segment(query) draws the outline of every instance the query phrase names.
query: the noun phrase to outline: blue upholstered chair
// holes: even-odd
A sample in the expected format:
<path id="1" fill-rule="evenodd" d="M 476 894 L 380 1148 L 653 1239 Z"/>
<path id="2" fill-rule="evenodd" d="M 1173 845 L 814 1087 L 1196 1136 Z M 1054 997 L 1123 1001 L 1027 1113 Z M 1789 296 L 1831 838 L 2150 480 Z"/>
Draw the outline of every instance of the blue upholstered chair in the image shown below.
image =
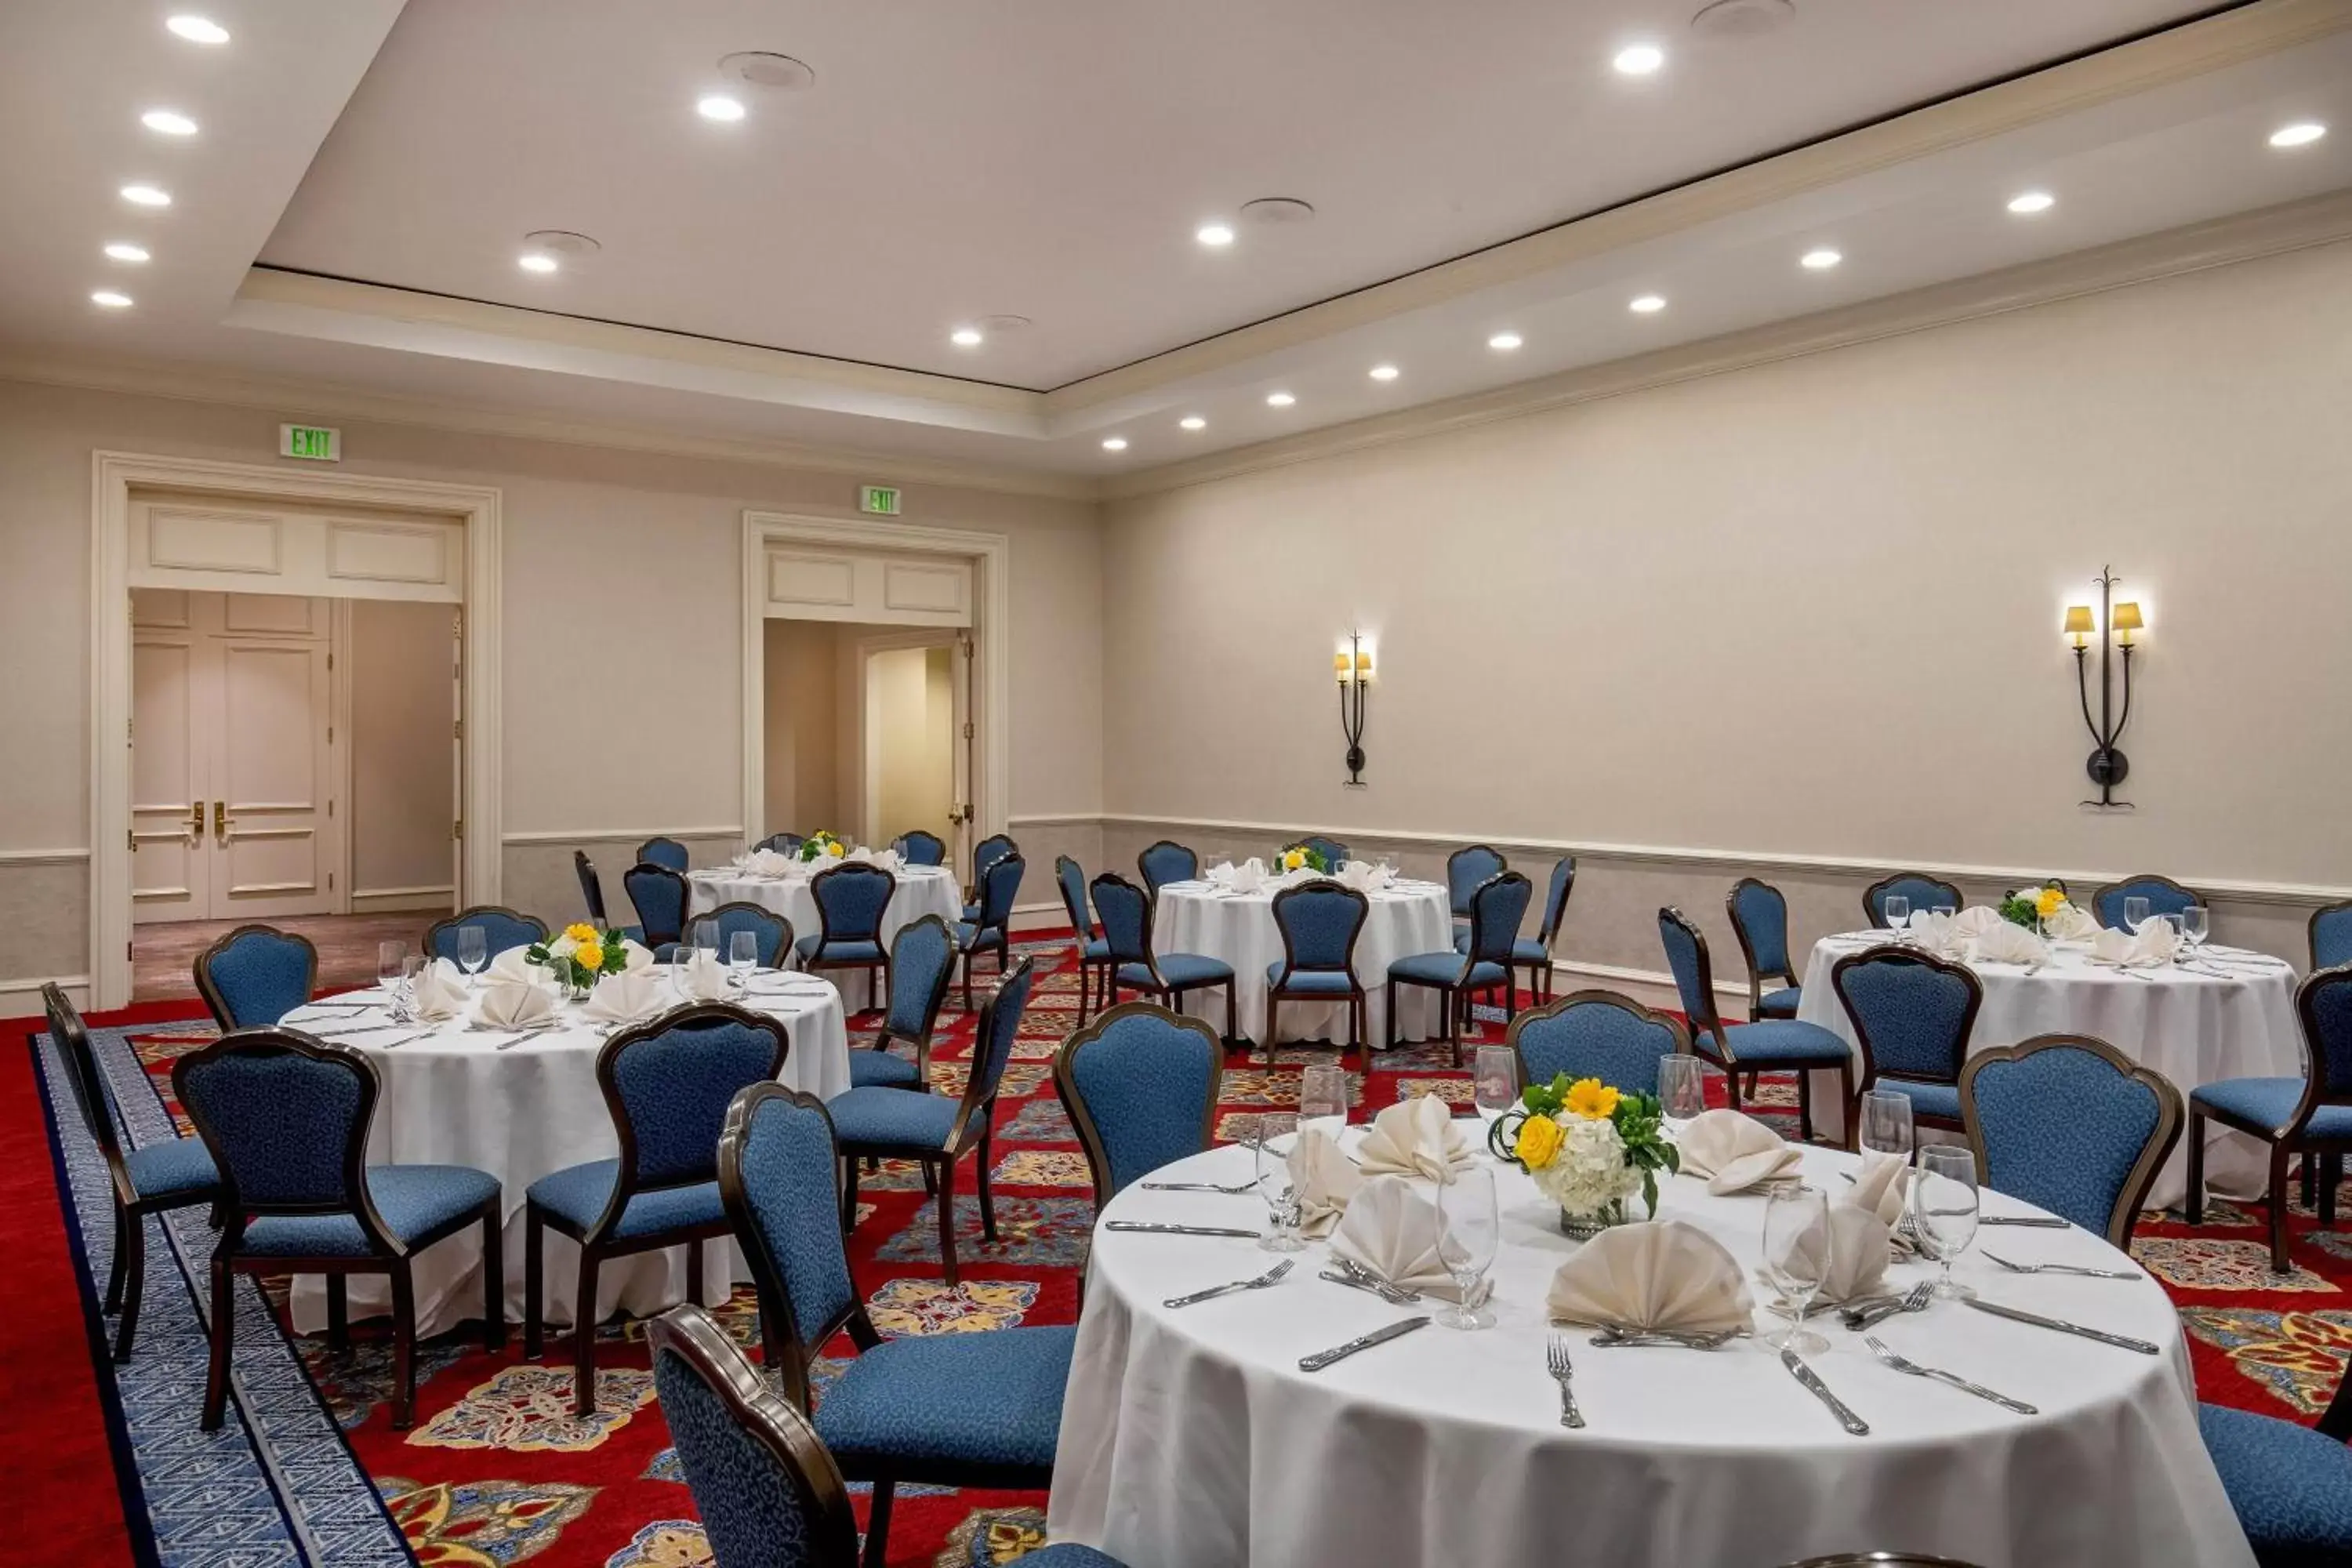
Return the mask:
<path id="1" fill-rule="evenodd" d="M 1335 873 L 1350 857 L 1349 845 L 1320 834 L 1311 834 L 1289 842 L 1283 847 L 1284 850 L 1301 847 L 1314 849 L 1324 857 L 1328 869 Z"/>
<path id="2" fill-rule="evenodd" d="M 636 856 L 638 863 L 657 865 L 683 875 L 690 868 L 689 854 L 686 846 L 678 840 L 664 836 L 657 836 L 644 842 L 637 847 Z"/>
<path id="3" fill-rule="evenodd" d="M 478 1223 L 482 1228 L 486 1348 L 503 1346 L 502 1194 L 495 1176 L 457 1165 L 369 1165 L 364 1155 L 381 1082 L 366 1055 L 286 1028 L 234 1031 L 173 1063 L 173 1088 L 220 1173 L 220 1233 L 211 1259 L 210 1361 L 200 1427 L 209 1433 L 223 1425 L 228 1392 L 236 1274 L 323 1274 L 327 1279 L 330 1342 L 340 1351 L 348 1344 L 346 1280 L 351 1273 L 382 1273 L 390 1279 L 394 1327 L 393 1425 L 404 1430 L 413 1417 L 415 1325 L 413 1255 Z"/>
<path id="4" fill-rule="evenodd" d="M 1163 838 L 1148 847 L 1138 857 L 1138 868 L 1145 888 L 1155 901 L 1160 889 L 1170 882 L 1197 880 L 1202 873 L 1198 854 L 1189 847 Z"/>
<path id="5" fill-rule="evenodd" d="M 887 978 L 888 955 L 881 941 L 881 924 L 895 892 L 896 878 L 887 870 L 866 862 L 839 862 L 811 879 L 810 890 L 819 910 L 820 931 L 800 937 L 794 950 L 804 971 L 814 972 L 841 969 L 866 971 L 870 981 Z M 872 994 L 882 994 L 877 985 Z"/>
<path id="6" fill-rule="evenodd" d="M 111 1258 L 101 1312 L 121 1314 L 112 1352 L 116 1363 L 129 1360 L 142 1301 L 147 1215 L 216 1199 L 218 1172 L 200 1138 L 173 1138 L 136 1149 L 126 1149 L 117 1131 L 118 1107 L 79 1014 L 55 983 L 45 983 L 41 988 L 50 1037 L 62 1061 L 87 1128 L 107 1165 L 114 1211 Z"/>
<path id="7" fill-rule="evenodd" d="M 936 1186 L 943 1278 L 951 1289 L 958 1281 L 954 1217 L 954 1172 L 962 1154 L 976 1150 L 975 1181 L 983 1232 L 989 1241 L 997 1239 L 990 1175 L 995 1102 L 1031 992 L 1034 961 L 1025 958 L 1001 983 L 981 1011 L 965 1090 L 959 1100 L 881 1087 L 852 1087 L 827 1105 L 845 1167 L 838 1224 L 843 1234 L 854 1227 L 859 1159 L 896 1158 L 919 1162 Z"/>
<path id="8" fill-rule="evenodd" d="M 763 906 L 746 900 L 726 902 L 694 919 L 698 927 L 707 922 L 715 927 L 719 958 L 723 962 L 731 961 L 733 938 L 738 931 L 750 931 L 756 939 L 758 966 L 768 969 L 782 968 L 793 942 L 793 930 L 787 918 Z"/>
<path id="9" fill-rule="evenodd" d="M 1466 939 L 1472 900 L 1480 887 L 1488 879 L 1508 868 L 1507 860 L 1499 852 L 1482 843 L 1460 848 L 1449 855 L 1446 866 L 1446 880 L 1451 911 L 1463 938 Z"/>
<path id="10" fill-rule="evenodd" d="M 965 1012 L 973 1010 L 972 973 L 979 954 L 992 952 L 998 958 L 1001 981 L 1009 956 L 1010 921 L 1019 889 L 1025 874 L 1025 859 L 1016 851 L 996 858 L 981 876 L 978 912 L 957 926 L 954 933 L 961 964 L 961 983 Z"/>
<path id="11" fill-rule="evenodd" d="M 1776 887 L 1748 877 L 1736 883 L 1727 897 L 1727 911 L 1748 973 L 1748 1019 L 1795 1018 L 1801 1001 L 1801 988 L 1790 954 L 1785 899 Z M 1764 989 L 1767 979 L 1778 983 L 1772 990 Z"/>
<path id="12" fill-rule="evenodd" d="M 1914 1123 L 1962 1131 L 1958 1081 L 1973 1026 L 1983 1001 L 1982 984 L 1969 966 L 1909 948 L 1885 945 L 1846 955 L 1832 966 L 1830 984 L 1853 1026 L 1863 1062 L 1856 1096 L 1876 1089 L 1902 1091 L 1910 1099 Z M 1858 1117 L 1848 1115 L 1848 1144 L 1853 1146 Z"/>
<path id="13" fill-rule="evenodd" d="M 1531 997 L 1543 1003 L 1551 1000 L 1554 977 L 1552 948 L 1564 920 L 1565 912 L 1574 883 L 1577 867 L 1574 856 L 1560 856 L 1550 871 L 1538 932 L 1532 937 L 1518 937 L 1514 943 L 1513 968 L 1528 970 Z M 1468 953 L 1471 937 L 1465 922 L 1457 924 L 1454 943 L 1456 952 Z"/>
<path id="14" fill-rule="evenodd" d="M 1867 923 L 1873 928 L 1886 929 L 1889 924 L 1885 912 L 1885 900 L 1890 896 L 1906 897 L 1912 911 L 1928 911 L 1938 906 L 1948 905 L 1958 910 L 1963 903 L 1957 885 L 1922 873 L 1895 873 L 1871 885 L 1863 895 Z"/>
<path id="15" fill-rule="evenodd" d="M 310 1002 L 317 978 L 317 950 L 307 939 L 261 923 L 241 925 L 217 940 L 194 961 L 194 974 L 197 991 L 223 1031 L 276 1026 L 286 1014 Z"/>
<path id="16" fill-rule="evenodd" d="M 2204 1148 L 2209 1120 L 2263 1142 L 2269 1148 L 2268 1210 L 2273 1268 L 2287 1271 L 2286 1179 L 2289 1159 L 2301 1153 L 2307 1169 L 2325 1157 L 2332 1178 L 2320 1186 L 2321 1223 L 2333 1225 L 2336 1186 L 2333 1169 L 2344 1152 L 2352 1150 L 2352 964 L 2313 972 L 2297 989 L 2304 1060 L 2302 1077 L 2219 1079 L 2198 1088 L 2189 1097 L 2187 1215 L 2190 1225 L 2202 1223 Z"/>
<path id="17" fill-rule="evenodd" d="M 608 918 L 599 876 L 593 862 L 584 850 L 575 849 L 573 856 L 575 875 L 579 883 L 589 920 L 601 929 L 607 925 Z"/>
<path id="18" fill-rule="evenodd" d="M 1076 1330 L 1066 1325 L 883 1339 L 875 1329 L 851 1274 L 835 1205 L 854 1202 L 854 1192 L 837 1182 L 852 1146 L 835 1131 L 845 1096 L 827 1106 L 811 1096 L 761 1085 L 743 1093 L 730 1110 L 719 1150 L 720 1189 L 757 1286 L 766 1370 L 796 1411 L 811 1405 L 810 1363 L 845 1330 L 858 1351 L 816 1404 L 814 1427 L 847 1477 L 874 1483 L 865 1558 L 870 1568 L 884 1562 L 894 1489 L 901 1482 L 954 1487 L 1044 1489 L 1050 1480 Z M 995 1010 L 1026 990 L 1026 960 L 989 1004 Z M 902 1102 L 943 1105 L 938 1097 L 901 1096 Z M 1023 1560 L 1059 1563 L 1053 1547 Z"/>
<path id="19" fill-rule="evenodd" d="M 1354 970 L 1355 948 L 1370 912 L 1367 896 L 1333 880 L 1319 879 L 1282 889 L 1271 900 L 1271 910 L 1284 943 L 1285 957 L 1268 967 L 1264 1045 L 1271 1063 L 1278 1039 L 1278 1005 L 1286 1000 L 1320 1004 L 1346 1003 L 1349 1035 L 1342 1047 L 1369 1050 L 1368 994 Z"/>
<path id="20" fill-rule="evenodd" d="M 1102 938 L 1108 952 L 1108 979 L 1103 1000 L 1107 1005 L 1117 1005 L 1121 989 L 1139 990 L 1150 997 L 1165 998 L 1171 1009 L 1181 1011 L 1187 993 L 1223 986 L 1227 994 L 1225 1037 L 1234 1038 L 1237 1033 L 1237 985 L 1234 969 L 1223 961 L 1208 955 L 1182 952 L 1158 953 L 1153 951 L 1154 907 L 1149 895 L 1128 879 L 1108 872 L 1097 877 L 1092 885 L 1094 905 L 1101 921 Z"/>
<path id="21" fill-rule="evenodd" d="M 2149 916 L 2177 915 L 2189 907 L 2209 905 L 2206 897 L 2169 879 L 2157 874 L 2142 874 L 2100 887 L 2092 894 L 2091 910 L 2102 927 L 2120 930 L 2125 928 L 2125 900 L 2135 896 L 2148 899 Z"/>
<path id="22" fill-rule="evenodd" d="M 1506 870 L 1487 879 L 1472 896 L 1470 943 L 1467 952 L 1444 952 L 1407 955 L 1392 961 L 1387 972 L 1385 1044 L 1394 1045 L 1398 989 L 1402 984 L 1438 990 L 1441 994 L 1444 1022 L 1441 1037 L 1452 1044 L 1457 1067 L 1463 1058 L 1462 1041 L 1472 995 L 1499 989 L 1504 993 L 1506 1020 L 1517 1016 L 1515 952 L 1518 929 L 1532 897 L 1532 885 L 1523 874 Z"/>
<path id="23" fill-rule="evenodd" d="M 684 938 L 686 920 L 690 905 L 690 886 L 683 873 L 652 863 L 640 863 L 623 873 L 624 889 L 638 916 L 639 939 L 655 951 L 657 957 L 667 957 L 667 950 Z"/>
<path id="24" fill-rule="evenodd" d="M 460 931 L 470 928 L 482 930 L 487 953 L 492 959 L 506 952 L 546 942 L 550 934 L 546 924 L 533 916 L 501 906 L 474 906 L 426 928 L 424 943 L 426 956 L 457 962 Z"/>
<path id="25" fill-rule="evenodd" d="M 967 889 L 968 901 L 962 912 L 962 920 L 975 922 L 981 915 L 980 900 L 982 885 L 988 868 L 1005 856 L 1018 852 L 1018 846 L 1008 835 L 997 834 L 980 840 L 973 847 L 973 868 L 971 879 Z"/>
<path id="26" fill-rule="evenodd" d="M 899 836 L 894 846 L 907 865 L 921 867 L 937 867 L 944 865 L 946 857 L 946 844 L 938 835 L 916 828 Z"/>
<path id="27" fill-rule="evenodd" d="M 1079 863 L 1066 855 L 1058 857 L 1055 865 L 1057 887 L 1071 923 L 1081 981 L 1077 1023 L 1085 1025 L 1095 1000 L 1095 984 L 1099 977 L 1106 999 L 1109 991 L 1108 977 L 1112 966 L 1108 941 L 1100 935 L 1090 914 L 1086 879 Z"/>
<path id="28" fill-rule="evenodd" d="M 2182 1103 L 2177 1089 L 2162 1075 L 2134 1063 L 2106 1043 L 2087 1037 L 2052 1034 L 1970 1057 L 1959 1078 L 1963 1119 L 1982 1185 L 2048 1209 L 2126 1250 L 2144 1196 L 2181 1131 Z"/>
<path id="29" fill-rule="evenodd" d="M 805 837 L 790 831 L 781 831 L 768 836 L 754 846 L 755 849 L 787 855 L 797 855 L 805 841 Z"/>
<path id="30" fill-rule="evenodd" d="M 1711 961 L 1706 938 L 1680 910 L 1662 907 L 1658 918 L 1661 939 L 1690 1030 L 1694 1052 L 1726 1071 L 1730 1109 L 1740 1109 L 1740 1074 L 1795 1070 L 1799 1088 L 1801 1137 L 1811 1139 L 1811 1070 L 1835 1070 L 1840 1074 L 1839 1100 L 1844 1106 L 1853 1101 L 1853 1053 L 1845 1041 L 1827 1028 L 1796 1020 L 1761 1020 L 1727 1026 L 1716 1005 Z"/>
<path id="31" fill-rule="evenodd" d="M 1223 1052 L 1213 1030 L 1202 1021 L 1147 1003 L 1128 1003 L 1112 1008 L 1066 1038 L 1055 1058 L 1055 1089 L 1087 1153 L 1098 1208 L 1145 1173 L 1210 1148 L 1223 1067 Z"/>
<path id="32" fill-rule="evenodd" d="M 855 1048 L 849 1053 L 850 1084 L 929 1092 L 931 1037 L 951 979 L 955 949 L 952 932 L 938 915 L 927 915 L 903 927 L 893 939 L 887 1010 L 872 1048 Z M 890 1051 L 892 1041 L 906 1042 L 915 1049 L 912 1060 Z"/>
<path id="33" fill-rule="evenodd" d="M 2313 912 L 2308 926 L 2309 967 L 2315 971 L 2352 963 L 2352 900 L 2320 908 Z"/>
<path id="34" fill-rule="evenodd" d="M 1520 1085 L 1547 1084 L 1562 1072 L 1574 1080 L 1593 1077 L 1622 1092 L 1657 1093 L 1659 1061 L 1664 1057 L 1689 1052 L 1689 1035 L 1678 1020 L 1613 992 L 1588 988 L 1519 1014 L 1506 1031 L 1506 1043 L 1515 1053 Z"/>
<path id="35" fill-rule="evenodd" d="M 698 1300 L 703 1289 L 703 1241 L 728 1233 L 716 1181 L 717 1144 L 728 1105 L 745 1085 L 775 1079 L 786 1058 L 790 1037 L 777 1018 L 728 1004 L 689 1004 L 615 1033 L 599 1050 L 595 1071 L 617 1134 L 620 1156 L 562 1168 L 531 1184 L 526 1196 L 525 1351 L 531 1360 L 541 1355 L 545 1230 L 552 1229 L 579 1244 L 573 1331 L 576 1413 L 585 1417 L 595 1406 L 593 1363 L 598 1276 L 604 1259 L 685 1244 L 687 1250 L 687 1296 Z"/>
<path id="36" fill-rule="evenodd" d="M 2352 1380 L 2342 1380 L 2315 1427 L 2256 1413 L 2200 1403 L 2197 1410 L 2200 1434 L 2260 1568 L 2309 1568 L 2352 1563 L 2352 1453 L 2346 1446 L 2352 1434 Z"/>

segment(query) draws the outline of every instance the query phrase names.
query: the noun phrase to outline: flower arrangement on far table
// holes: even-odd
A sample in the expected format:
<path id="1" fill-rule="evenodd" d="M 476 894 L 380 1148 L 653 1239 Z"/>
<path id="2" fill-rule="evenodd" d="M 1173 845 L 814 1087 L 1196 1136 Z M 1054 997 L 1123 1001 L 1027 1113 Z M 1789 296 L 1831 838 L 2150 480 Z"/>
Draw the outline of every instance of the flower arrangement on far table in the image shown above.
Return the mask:
<path id="1" fill-rule="evenodd" d="M 1679 1153 L 1663 1133 L 1660 1101 L 1652 1094 L 1622 1092 L 1591 1078 L 1570 1081 L 1563 1072 L 1547 1085 L 1529 1085 L 1518 1104 L 1502 1113 L 1489 1129 L 1489 1151 L 1529 1173 L 1539 1190 L 1561 1208 L 1561 1229 L 1573 1236 L 1590 1236 L 1626 1219 L 1625 1201 L 1638 1189 L 1653 1215 L 1657 1205 L 1657 1173 L 1679 1170 Z"/>
<path id="2" fill-rule="evenodd" d="M 1281 850 L 1276 857 L 1277 870 L 1282 873 L 1309 870 L 1318 874 L 1328 874 L 1332 868 L 1328 858 L 1319 849 L 1302 845 Z"/>
<path id="3" fill-rule="evenodd" d="M 2041 923 L 2054 919 L 2072 906 L 2064 889 L 2053 884 L 2046 884 L 2040 887 L 2017 889 L 2004 896 L 1997 910 L 2004 920 L 2031 931 L 2037 930 Z"/>
<path id="4" fill-rule="evenodd" d="M 546 968 L 568 994 L 575 998 L 584 996 L 601 975 L 623 972 L 627 963 L 625 940 L 618 931 L 600 931 L 590 923 L 573 923 L 551 940 L 530 946 L 525 952 L 526 963 Z"/>
<path id="5" fill-rule="evenodd" d="M 812 862 L 825 858 L 840 858 L 845 855 L 847 847 L 844 841 L 832 832 L 821 830 L 809 836 L 802 844 L 798 852 L 799 858 L 804 862 Z"/>

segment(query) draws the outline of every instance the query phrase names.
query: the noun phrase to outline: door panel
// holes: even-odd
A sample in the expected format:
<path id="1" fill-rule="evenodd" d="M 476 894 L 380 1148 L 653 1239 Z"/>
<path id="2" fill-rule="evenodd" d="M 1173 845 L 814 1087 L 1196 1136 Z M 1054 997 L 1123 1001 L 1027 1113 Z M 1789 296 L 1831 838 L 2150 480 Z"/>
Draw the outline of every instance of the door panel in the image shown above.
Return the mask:
<path id="1" fill-rule="evenodd" d="M 326 645 L 313 642 L 292 643 L 224 637 L 220 641 L 220 753 L 215 772 L 214 799 L 226 805 L 226 816 L 213 825 L 220 861 L 213 901 L 215 918 L 271 918 L 331 912 L 325 835 L 328 786 L 327 718 L 331 709 Z"/>
<path id="2" fill-rule="evenodd" d="M 131 780 L 133 923 L 205 918 L 209 912 L 209 850 L 194 712 L 198 700 L 200 639 L 185 633 L 140 631 L 134 635 Z"/>

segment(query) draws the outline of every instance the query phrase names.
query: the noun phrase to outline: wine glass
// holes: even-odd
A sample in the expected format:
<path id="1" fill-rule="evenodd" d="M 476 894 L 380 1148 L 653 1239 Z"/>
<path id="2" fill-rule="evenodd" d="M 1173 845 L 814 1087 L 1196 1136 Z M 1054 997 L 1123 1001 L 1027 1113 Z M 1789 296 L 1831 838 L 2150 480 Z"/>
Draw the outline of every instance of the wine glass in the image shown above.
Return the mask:
<path id="1" fill-rule="evenodd" d="M 1805 1313 L 1830 1271 L 1831 1237 L 1827 1195 L 1822 1189 L 1803 1184 L 1784 1184 L 1769 1189 L 1764 1217 L 1763 1265 L 1767 1278 L 1779 1296 L 1769 1309 L 1788 1320 L 1790 1328 L 1768 1338 L 1772 1346 L 1803 1354 L 1817 1354 L 1829 1349 L 1827 1341 L 1802 1327 Z"/>
<path id="2" fill-rule="evenodd" d="M 486 931 L 477 924 L 459 927 L 457 933 L 457 959 L 460 967 L 468 977 L 469 985 L 488 963 Z"/>
<path id="3" fill-rule="evenodd" d="M 696 951 L 688 941 L 681 940 L 672 944 L 669 969 L 673 986 L 681 1000 L 692 1000 L 692 995 L 688 983 L 689 971 Z"/>
<path id="4" fill-rule="evenodd" d="M 1859 1134 L 1861 1149 L 1896 1157 L 1908 1163 L 1915 1142 L 1913 1108 L 1910 1096 L 1899 1090 L 1874 1089 L 1862 1096 Z"/>
<path id="5" fill-rule="evenodd" d="M 1347 1124 L 1349 1095 L 1346 1071 L 1342 1067 L 1328 1063 L 1307 1066 L 1302 1073 L 1298 1106 L 1298 1126 L 1302 1131 L 1312 1126 L 1336 1139 Z"/>
<path id="6" fill-rule="evenodd" d="M 2123 925 L 2127 931 L 2136 935 L 2147 920 L 2150 912 L 2150 901 L 2147 896 L 2126 896 L 2124 900 Z"/>
<path id="7" fill-rule="evenodd" d="M 417 953 L 404 953 L 401 960 L 399 978 L 394 988 L 393 1016 L 395 1022 L 406 1023 L 415 1021 L 415 985 L 426 961 Z"/>
<path id="8" fill-rule="evenodd" d="M 1957 907 L 1950 903 L 1940 902 L 1932 906 L 1931 911 L 1934 915 L 1946 919 L 1954 918 L 1957 913 Z"/>
<path id="9" fill-rule="evenodd" d="M 1477 1163 L 1454 1169 L 1446 1181 L 1436 1188 L 1435 1198 L 1440 1222 L 1439 1258 L 1458 1288 L 1462 1300 L 1434 1318 L 1439 1326 L 1465 1331 L 1487 1329 L 1496 1321 L 1493 1314 L 1484 1310 L 1480 1281 L 1494 1261 L 1499 1245 L 1499 1222 L 1495 1174 L 1491 1165 Z"/>
<path id="10" fill-rule="evenodd" d="M 1490 1129 L 1496 1121 L 1517 1102 L 1518 1096 L 1517 1056 L 1509 1047 L 1490 1045 L 1478 1047 L 1475 1060 L 1474 1105 L 1482 1120 Z"/>
<path id="11" fill-rule="evenodd" d="M 715 921 L 706 919 L 693 922 L 691 938 L 694 950 L 710 954 L 712 963 L 718 963 L 720 945 L 719 927 Z"/>
<path id="12" fill-rule="evenodd" d="M 1895 941 L 1900 943 L 1907 928 L 1911 904 L 1906 895 L 1888 894 L 1882 900 L 1883 915 Z"/>
<path id="13" fill-rule="evenodd" d="M 1697 1056 L 1678 1052 L 1660 1057 L 1658 1066 L 1658 1089 L 1662 1120 L 1670 1133 L 1676 1135 L 1706 1110 L 1704 1066 Z"/>
<path id="14" fill-rule="evenodd" d="M 1276 1151 L 1271 1139 L 1261 1136 L 1254 1145 L 1256 1185 L 1268 1205 L 1271 1229 L 1258 1243 L 1261 1249 L 1279 1253 L 1304 1251 L 1306 1245 L 1297 1233 L 1299 1208 L 1289 1171 L 1287 1152 Z"/>
<path id="15" fill-rule="evenodd" d="M 404 961 L 407 955 L 406 942 L 399 939 L 389 939 L 379 942 L 377 972 L 379 987 L 389 994 L 394 1006 L 400 1002 L 399 984 L 402 977 Z"/>
<path id="16" fill-rule="evenodd" d="M 1963 1145 L 1937 1144 L 1920 1150 L 1920 1171 L 1914 1185 L 1914 1211 L 1923 1251 L 1941 1264 L 1941 1273 L 1934 1290 L 1937 1298 L 1952 1300 L 1973 1300 L 1975 1290 L 1952 1279 L 1951 1263 L 1972 1244 L 1979 1225 L 1978 1177 L 1973 1152 Z"/>
<path id="17" fill-rule="evenodd" d="M 736 989 L 748 993 L 751 978 L 758 966 L 758 933 L 746 930 L 732 932 L 729 937 L 728 960 L 732 972 L 731 982 Z"/>
<path id="18" fill-rule="evenodd" d="M 2206 907 L 2200 905 L 2189 905 L 2182 910 L 2179 917 L 2180 931 L 2184 940 L 2192 950 L 2202 946 L 2210 936 L 2210 912 Z"/>

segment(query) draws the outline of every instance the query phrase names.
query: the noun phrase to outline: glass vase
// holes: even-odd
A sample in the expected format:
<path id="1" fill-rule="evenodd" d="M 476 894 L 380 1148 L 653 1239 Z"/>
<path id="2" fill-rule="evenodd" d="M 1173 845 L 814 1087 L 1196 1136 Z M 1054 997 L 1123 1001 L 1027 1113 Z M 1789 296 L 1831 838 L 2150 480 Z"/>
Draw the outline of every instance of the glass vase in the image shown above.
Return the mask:
<path id="1" fill-rule="evenodd" d="M 1573 1239 L 1589 1240 L 1610 1228 L 1633 1222 L 1634 1218 L 1630 1199 L 1621 1198 L 1610 1202 L 1597 1211 L 1582 1214 L 1572 1214 L 1564 1208 L 1560 1210 L 1559 1224 L 1563 1234 Z"/>

